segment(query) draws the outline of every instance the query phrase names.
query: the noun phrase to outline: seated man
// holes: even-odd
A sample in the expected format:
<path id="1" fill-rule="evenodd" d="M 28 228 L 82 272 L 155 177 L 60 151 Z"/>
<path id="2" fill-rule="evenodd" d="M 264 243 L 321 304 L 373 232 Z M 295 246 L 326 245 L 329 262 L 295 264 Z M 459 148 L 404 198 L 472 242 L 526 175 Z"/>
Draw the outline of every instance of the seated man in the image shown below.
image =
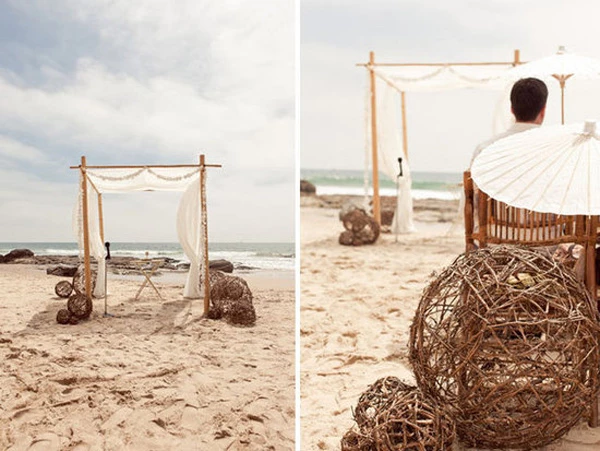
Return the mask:
<path id="1" fill-rule="evenodd" d="M 511 109 L 516 121 L 509 129 L 478 145 L 473 154 L 470 165 L 471 166 L 476 156 L 484 149 L 500 139 L 504 138 L 513 134 L 539 127 L 543 122 L 545 115 L 548 92 L 546 84 L 541 80 L 534 78 L 525 78 L 517 81 L 513 86 L 510 93 Z"/>

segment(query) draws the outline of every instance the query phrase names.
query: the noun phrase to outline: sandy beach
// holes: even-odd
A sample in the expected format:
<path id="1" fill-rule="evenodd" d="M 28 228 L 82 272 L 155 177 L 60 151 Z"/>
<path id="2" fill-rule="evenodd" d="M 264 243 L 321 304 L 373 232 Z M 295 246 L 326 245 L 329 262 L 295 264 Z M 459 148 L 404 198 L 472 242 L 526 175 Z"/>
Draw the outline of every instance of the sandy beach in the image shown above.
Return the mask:
<path id="1" fill-rule="evenodd" d="M 241 275 L 247 280 L 254 295 L 257 323 L 250 328 L 235 327 L 224 322 L 201 319 L 202 300 L 183 300 L 181 282 L 175 278 L 155 279 L 165 301 L 160 300 L 151 290 L 145 289 L 138 301 L 133 300 L 141 281 L 109 276 L 108 316 L 104 316 L 104 300 L 95 300 L 92 318 L 73 326 L 58 325 L 55 319 L 57 310 L 65 307 L 66 301 L 54 295 L 54 285 L 63 278 L 46 274 L 43 265 L 0 264 L 0 449 L 17 450 L 286 450 L 294 449 L 294 278 L 292 273 L 261 272 Z"/>
<path id="2" fill-rule="evenodd" d="M 302 450 L 339 450 L 341 437 L 353 425 L 352 412 L 361 393 L 380 377 L 394 376 L 414 384 L 414 379 L 408 360 L 409 329 L 422 292 L 434 274 L 438 273 L 464 251 L 463 228 L 456 203 L 438 208 L 440 201 L 422 202 L 414 207 L 418 233 L 396 236 L 383 233 L 374 245 L 358 247 L 340 246 L 337 241 L 343 227 L 338 218 L 338 210 L 319 198 L 311 196 L 301 199 L 301 434 Z M 544 451 L 600 450 L 600 428 L 591 429 L 582 420 L 568 435 L 546 447 Z M 455 450 L 465 449 L 456 443 Z"/>

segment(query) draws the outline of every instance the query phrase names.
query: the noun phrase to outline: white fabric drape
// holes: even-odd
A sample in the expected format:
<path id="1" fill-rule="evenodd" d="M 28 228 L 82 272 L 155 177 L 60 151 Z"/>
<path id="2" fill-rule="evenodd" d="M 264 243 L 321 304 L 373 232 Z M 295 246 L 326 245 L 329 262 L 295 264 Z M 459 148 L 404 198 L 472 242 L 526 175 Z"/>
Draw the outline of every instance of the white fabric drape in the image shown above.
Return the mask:
<path id="1" fill-rule="evenodd" d="M 146 167 L 142 168 L 115 168 L 87 169 L 87 173 L 89 178 L 101 193 L 119 193 L 135 191 L 147 191 L 151 190 L 162 191 L 184 191 L 193 180 L 198 178 L 199 169 L 187 167 L 179 168 L 167 168 Z"/>
<path id="2" fill-rule="evenodd" d="M 92 294 L 94 297 L 101 298 L 105 296 L 105 276 L 106 270 L 105 249 L 101 234 L 100 227 L 98 194 L 88 179 L 86 179 L 87 199 L 88 231 L 90 255 L 98 262 L 97 269 L 96 284 Z M 80 251 L 80 256 L 84 248 L 83 211 L 83 193 L 81 179 L 78 198 L 74 212 L 73 218 L 75 231 Z"/>
<path id="3" fill-rule="evenodd" d="M 392 226 L 392 231 L 398 233 L 410 233 L 416 231 L 413 218 L 413 206 L 411 190 L 412 181 L 409 166 L 403 152 L 399 130 L 399 124 L 397 115 L 398 97 L 394 88 L 385 83 L 379 83 L 377 87 L 378 99 L 377 131 L 378 135 L 378 159 L 380 171 L 396 182 L 398 190 L 396 209 Z M 400 170 L 398 158 L 402 158 L 402 176 L 399 176 Z"/>
<path id="4" fill-rule="evenodd" d="M 401 66 L 375 67 L 375 74 L 380 78 L 389 80 L 398 90 L 408 92 L 420 91 L 425 92 L 467 88 L 500 89 L 506 84 L 506 74 L 513 64 L 483 65 L 455 65 L 449 64 L 442 66 Z"/>
<path id="5" fill-rule="evenodd" d="M 182 197 L 179 206 L 177 216 L 177 231 L 180 243 L 186 255 L 190 261 L 190 268 L 184 289 L 184 298 L 201 298 L 199 282 L 199 276 L 202 269 L 204 243 L 200 225 L 201 223 L 200 198 L 200 181 L 196 180 L 187 188 Z"/>

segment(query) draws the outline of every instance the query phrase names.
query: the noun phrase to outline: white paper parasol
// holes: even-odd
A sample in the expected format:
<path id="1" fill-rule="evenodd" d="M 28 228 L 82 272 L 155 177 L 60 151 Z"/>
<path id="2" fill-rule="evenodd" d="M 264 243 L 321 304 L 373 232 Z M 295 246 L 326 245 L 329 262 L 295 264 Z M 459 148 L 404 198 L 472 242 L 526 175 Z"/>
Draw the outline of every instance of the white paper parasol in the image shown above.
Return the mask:
<path id="1" fill-rule="evenodd" d="M 493 198 L 514 206 L 540 212 L 568 215 L 575 214 L 600 215 L 600 138 L 596 129 L 596 122 L 589 121 L 584 124 L 562 125 L 542 127 L 512 135 L 496 142 L 486 148 L 476 157 L 472 166 L 471 175 L 478 188 Z"/>
<path id="2" fill-rule="evenodd" d="M 556 54 L 544 58 L 520 65 L 506 72 L 506 78 L 513 80 L 529 77 L 544 78 L 552 77 L 559 81 L 561 89 L 561 123 L 564 123 L 564 95 L 565 81 L 571 78 L 576 79 L 593 79 L 600 78 L 600 60 L 595 59 L 566 52 L 564 47 L 560 46 Z"/>

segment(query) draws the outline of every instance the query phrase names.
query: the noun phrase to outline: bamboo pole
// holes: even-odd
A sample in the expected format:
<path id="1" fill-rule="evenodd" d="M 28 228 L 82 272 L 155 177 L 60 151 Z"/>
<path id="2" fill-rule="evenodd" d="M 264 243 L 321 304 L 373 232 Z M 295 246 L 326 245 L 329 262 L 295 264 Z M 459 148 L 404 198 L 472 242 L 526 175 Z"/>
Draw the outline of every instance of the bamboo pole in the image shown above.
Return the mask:
<path id="1" fill-rule="evenodd" d="M 371 128 L 372 154 L 373 196 L 373 214 L 375 221 L 379 224 L 381 224 L 379 189 L 378 168 L 378 154 L 377 131 L 376 97 L 376 85 L 375 74 L 373 69 L 375 62 L 374 52 L 370 51 L 370 61 L 369 65 L 370 77 L 371 103 Z"/>
<path id="2" fill-rule="evenodd" d="M 102 194 L 98 192 L 98 204 L 99 220 L 99 224 L 101 240 L 104 244 L 104 232 L 103 213 L 103 209 Z"/>
<path id="3" fill-rule="evenodd" d="M 207 209 L 206 196 L 206 184 L 205 155 L 201 154 L 200 157 L 200 190 L 201 212 L 201 231 L 203 239 L 203 250 L 204 260 L 203 264 L 204 270 L 204 316 L 208 314 L 210 307 L 210 289 L 209 266 L 208 243 Z"/>
<path id="4" fill-rule="evenodd" d="M 85 288 L 85 295 L 92 298 L 91 287 L 91 278 L 90 255 L 89 232 L 88 201 L 87 185 L 86 162 L 86 157 L 82 155 L 80 168 L 81 172 L 82 194 L 83 222 L 83 228 L 84 260 Z"/>
<path id="5" fill-rule="evenodd" d="M 403 67 L 407 66 L 420 67 L 428 67 L 451 66 L 482 66 L 505 65 L 510 65 L 514 64 L 514 61 L 508 61 L 506 62 L 447 62 L 425 63 L 379 63 L 373 64 L 373 66 L 380 67 Z M 368 67 L 372 64 L 368 63 L 356 63 L 355 66 L 361 66 Z M 521 61 L 520 64 L 524 64 Z"/>
<path id="6" fill-rule="evenodd" d="M 181 164 L 179 165 L 115 165 L 113 166 L 109 165 L 105 165 L 87 166 L 88 169 L 142 169 L 146 168 L 150 169 L 155 168 L 199 168 L 202 166 L 198 165 Z M 204 167 L 222 167 L 222 165 L 216 164 L 208 164 Z M 70 166 L 70 169 L 79 169 L 79 166 Z"/>
<path id="7" fill-rule="evenodd" d="M 517 66 L 517 65 L 521 64 L 520 59 L 520 51 L 519 49 L 515 49 L 514 52 L 514 57 L 513 66 Z"/>
<path id="8" fill-rule="evenodd" d="M 573 74 L 565 75 L 561 75 L 553 74 L 552 76 L 556 79 L 557 79 L 560 85 L 561 91 L 561 124 L 565 125 L 564 124 L 564 94 L 565 84 L 566 80 L 570 78 Z"/>
<path id="9" fill-rule="evenodd" d="M 402 129 L 402 138 L 403 150 L 404 156 L 407 162 L 409 161 L 408 156 L 408 151 L 407 128 L 407 122 L 406 107 L 405 92 L 401 90 L 401 107 Z"/>

